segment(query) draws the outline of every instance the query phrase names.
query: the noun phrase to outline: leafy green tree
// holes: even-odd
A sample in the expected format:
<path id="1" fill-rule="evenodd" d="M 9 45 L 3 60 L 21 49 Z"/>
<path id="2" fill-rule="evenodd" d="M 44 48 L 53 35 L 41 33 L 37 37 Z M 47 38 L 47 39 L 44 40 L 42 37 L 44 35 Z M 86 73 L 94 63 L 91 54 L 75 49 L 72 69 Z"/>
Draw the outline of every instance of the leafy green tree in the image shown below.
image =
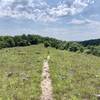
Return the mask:
<path id="1" fill-rule="evenodd" d="M 46 47 L 46 48 L 50 46 L 50 43 L 46 41 L 44 43 L 44 47 Z"/>
<path id="2" fill-rule="evenodd" d="M 14 37 L 15 45 L 16 46 L 20 46 L 20 43 L 22 40 L 21 36 L 16 36 Z"/>
<path id="3" fill-rule="evenodd" d="M 83 47 L 78 43 L 74 42 L 70 44 L 68 50 L 71 51 L 75 52 L 78 51 L 83 52 L 84 51 Z"/>
<path id="4" fill-rule="evenodd" d="M 66 42 L 64 48 L 66 50 L 68 50 L 70 46 L 72 43 L 73 42 Z"/>
<path id="5" fill-rule="evenodd" d="M 15 46 L 15 42 L 14 42 L 13 38 L 11 38 L 9 37 L 6 41 L 6 46 L 9 47 L 14 47 Z"/>

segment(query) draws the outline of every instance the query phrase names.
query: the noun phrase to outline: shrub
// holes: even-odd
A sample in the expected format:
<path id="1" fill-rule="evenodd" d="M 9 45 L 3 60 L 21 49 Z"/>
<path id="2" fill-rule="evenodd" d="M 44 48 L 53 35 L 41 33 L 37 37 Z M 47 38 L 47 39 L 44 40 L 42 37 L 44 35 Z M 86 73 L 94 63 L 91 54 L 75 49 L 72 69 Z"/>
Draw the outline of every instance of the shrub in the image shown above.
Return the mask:
<path id="1" fill-rule="evenodd" d="M 44 42 L 44 47 L 46 47 L 46 48 L 50 46 L 50 43 L 48 42 Z"/>
<path id="2" fill-rule="evenodd" d="M 84 51 L 83 47 L 79 44 L 75 42 L 74 42 L 70 44 L 69 43 L 69 47 L 68 50 L 71 51 L 75 52 L 78 51 L 83 52 Z"/>

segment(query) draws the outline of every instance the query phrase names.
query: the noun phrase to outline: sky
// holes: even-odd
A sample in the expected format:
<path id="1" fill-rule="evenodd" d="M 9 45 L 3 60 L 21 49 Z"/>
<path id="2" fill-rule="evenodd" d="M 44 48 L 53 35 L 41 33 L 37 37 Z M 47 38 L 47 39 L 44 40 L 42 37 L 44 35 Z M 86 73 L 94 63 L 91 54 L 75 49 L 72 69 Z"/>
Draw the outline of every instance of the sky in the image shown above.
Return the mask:
<path id="1" fill-rule="evenodd" d="M 63 40 L 70 41 L 80 41 L 92 39 L 100 38 L 100 0 L 0 0 L 0 35 L 11 35 L 30 34 L 37 34 L 43 36 L 47 36 Z"/>

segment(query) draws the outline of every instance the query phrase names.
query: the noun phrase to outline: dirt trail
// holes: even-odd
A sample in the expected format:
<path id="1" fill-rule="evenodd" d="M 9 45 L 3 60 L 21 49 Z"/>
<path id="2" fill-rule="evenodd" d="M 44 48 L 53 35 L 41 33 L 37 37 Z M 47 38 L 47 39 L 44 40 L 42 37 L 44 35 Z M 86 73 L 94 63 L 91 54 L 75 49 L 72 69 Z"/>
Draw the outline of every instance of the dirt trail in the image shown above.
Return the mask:
<path id="1" fill-rule="evenodd" d="M 42 91 L 41 100 L 53 100 L 52 93 L 52 87 L 50 75 L 48 62 L 50 58 L 50 55 L 49 57 L 48 55 L 47 60 L 44 61 L 43 66 L 42 79 L 41 85 Z"/>

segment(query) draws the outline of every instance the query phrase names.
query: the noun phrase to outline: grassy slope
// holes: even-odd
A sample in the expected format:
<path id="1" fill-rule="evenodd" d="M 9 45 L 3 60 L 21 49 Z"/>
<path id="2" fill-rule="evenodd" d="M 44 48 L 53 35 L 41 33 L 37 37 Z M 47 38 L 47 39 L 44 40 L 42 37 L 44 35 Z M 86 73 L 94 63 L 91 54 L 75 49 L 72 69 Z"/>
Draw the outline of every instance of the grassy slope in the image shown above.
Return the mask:
<path id="1" fill-rule="evenodd" d="M 35 46 L 11 48 L 0 50 L 0 100 L 38 100 L 40 96 L 41 92 L 40 84 L 41 80 L 42 65 L 45 55 L 45 49 L 40 45 L 36 46 Z"/>
<path id="2" fill-rule="evenodd" d="M 53 81 L 52 80 L 54 91 L 54 100 L 84 100 L 82 99 L 91 100 L 96 100 L 94 94 L 100 94 L 100 58 L 90 55 L 79 54 L 70 52 L 57 50 L 53 49 L 49 49 L 50 54 L 51 58 L 50 63 L 51 76 Z"/>
<path id="3" fill-rule="evenodd" d="M 16 48 L 6 49 L 0 50 L 0 100 L 38 100 L 41 94 L 41 90 L 40 86 L 41 78 L 42 65 L 44 58 L 48 55 L 45 53 L 50 53 L 51 58 L 50 63 L 51 76 L 53 84 L 54 96 L 54 100 L 83 100 L 83 98 L 87 98 L 89 100 L 95 100 L 95 98 L 93 95 L 96 93 L 100 93 L 100 58 L 90 55 L 79 54 L 65 51 L 62 51 L 50 48 L 46 49 L 44 49 L 42 45 L 37 45 L 39 46 L 33 46 Z M 8 76 L 11 71 L 12 75 Z"/>

